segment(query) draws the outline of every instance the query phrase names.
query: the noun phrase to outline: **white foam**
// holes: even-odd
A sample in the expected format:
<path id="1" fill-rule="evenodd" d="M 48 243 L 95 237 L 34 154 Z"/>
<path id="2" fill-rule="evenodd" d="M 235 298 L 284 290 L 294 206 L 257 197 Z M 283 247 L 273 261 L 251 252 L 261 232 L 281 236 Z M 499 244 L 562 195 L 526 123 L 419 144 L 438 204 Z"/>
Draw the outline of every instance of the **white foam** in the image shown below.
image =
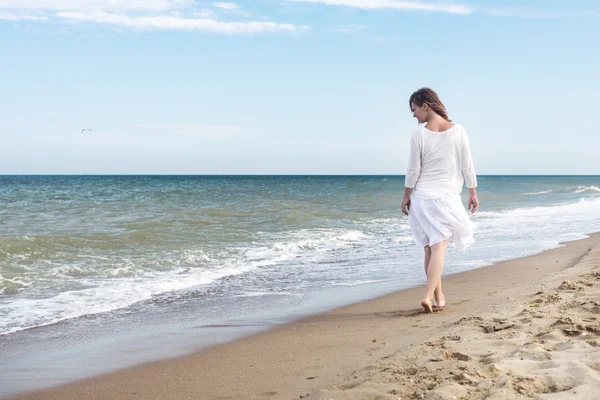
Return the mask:
<path id="1" fill-rule="evenodd" d="M 3 305 L 0 315 L 0 335 L 14 332 L 25 329 L 53 324 L 61 321 L 86 315 L 91 315 L 121 309 L 141 301 L 147 300 L 155 295 L 189 288 L 199 285 L 211 283 L 218 279 L 243 273 L 253 268 L 252 266 L 242 266 L 236 265 L 235 267 L 223 266 L 217 269 L 209 270 L 196 270 L 186 275 L 180 275 L 180 269 L 166 273 L 157 272 L 153 273 L 146 272 L 142 278 L 87 281 L 95 287 L 77 290 L 65 291 L 49 298 L 23 299 L 17 299 L 8 304 Z"/>
<path id="2" fill-rule="evenodd" d="M 567 188 L 570 190 L 574 193 L 594 192 L 600 192 L 600 188 L 592 185 L 593 186 L 579 186 Z"/>
<path id="3" fill-rule="evenodd" d="M 357 230 L 329 229 L 322 229 L 320 230 L 301 230 L 293 232 L 287 234 L 288 241 L 282 242 L 276 242 L 268 246 L 262 246 L 245 249 L 244 256 L 248 262 L 258 267 L 273 265 L 292 259 L 304 256 L 308 253 L 315 260 L 319 258 L 318 254 L 323 253 L 353 245 L 369 237 L 362 232 Z"/>
<path id="4" fill-rule="evenodd" d="M 579 199 L 578 201 L 561 205 L 526 207 L 495 212 L 480 212 L 475 214 L 473 218 L 477 228 L 476 233 L 476 243 L 460 261 L 464 267 L 469 266 L 465 261 L 478 261 L 485 260 L 487 266 L 492 262 L 534 254 L 541 251 L 557 247 L 563 242 L 584 238 L 588 233 L 600 231 L 600 199 Z"/>
<path id="5" fill-rule="evenodd" d="M 530 193 L 524 193 L 523 195 L 531 196 L 534 195 L 538 195 L 547 194 L 552 192 L 552 190 L 545 190 L 543 191 L 536 192 Z"/>
<path id="6" fill-rule="evenodd" d="M 140 269 L 140 265 L 129 259 L 119 261 L 111 268 L 102 268 L 103 276 L 87 277 L 76 281 L 78 287 L 86 286 L 82 289 L 64 291 L 50 297 L 40 298 L 27 298 L 15 299 L 8 303 L 0 301 L 0 334 L 6 334 L 29 328 L 48 325 L 72 318 L 115 310 L 127 307 L 138 302 L 150 299 L 154 295 L 188 288 L 213 282 L 219 278 L 243 273 L 255 267 L 243 264 L 229 265 L 220 265 L 207 269 L 205 264 L 200 268 L 191 268 L 188 264 L 207 259 L 201 250 L 195 256 L 186 251 L 177 260 L 168 259 L 159 261 L 176 266 L 165 271 Z M 82 270 L 71 266 L 64 266 L 50 269 L 54 274 L 53 279 L 71 278 L 62 274 L 66 271 Z M 18 282 L 22 284 L 32 284 L 32 282 Z M 92 265 L 87 269 L 93 269 Z"/>
<path id="7" fill-rule="evenodd" d="M 247 291 L 233 297 L 252 297 L 273 296 L 293 296 L 297 295 L 297 294 L 286 292 L 273 292 Z"/>
<path id="8" fill-rule="evenodd" d="M 191 288 L 195 286 L 209 284 L 219 279 L 242 274 L 255 269 L 279 264 L 300 257 L 316 260 L 324 253 L 356 244 L 368 236 L 358 230 L 336 229 L 318 229 L 289 232 L 286 236 L 289 240 L 276 242 L 271 245 L 237 249 L 236 255 L 217 260 L 213 260 L 201 250 L 188 250 L 176 255 L 161 258 L 153 263 L 153 269 L 141 268 L 138 260 L 114 258 L 109 268 L 100 268 L 104 276 L 85 277 L 93 271 L 98 272 L 97 260 L 88 260 L 88 264 L 58 265 L 49 270 L 55 279 L 72 279 L 74 274 L 83 279 L 77 279 L 78 286 L 85 285 L 84 289 L 65 291 L 49 298 L 29 299 L 18 299 L 4 305 L 0 316 L 0 334 L 6 334 L 29 328 L 43 326 L 73 318 L 121 309 L 159 294 Z M 101 264 L 106 266 L 107 260 L 102 260 Z M 25 285 L 33 282 L 18 282 Z"/>
<path id="9" fill-rule="evenodd" d="M 394 242 L 399 243 L 397 244 L 415 243 L 414 239 L 412 235 L 408 235 L 406 236 L 402 236 L 395 238 L 394 237 Z"/>
<path id="10" fill-rule="evenodd" d="M 474 219 L 488 218 L 493 219 L 501 219 L 513 225 L 517 218 L 546 219 L 556 215 L 567 216 L 571 218 L 594 216 L 594 211 L 600 211 L 600 198 L 596 199 L 587 199 L 581 198 L 574 202 L 565 204 L 548 206 L 543 206 L 525 207 L 507 210 L 487 212 L 483 211 L 474 214 Z M 600 214 L 597 216 L 600 218 Z"/>
<path id="11" fill-rule="evenodd" d="M 350 287 L 368 284 L 375 283 L 385 282 L 388 280 L 384 279 L 379 279 L 381 280 L 360 280 L 348 282 L 337 282 L 331 283 L 331 286 L 345 286 Z"/>

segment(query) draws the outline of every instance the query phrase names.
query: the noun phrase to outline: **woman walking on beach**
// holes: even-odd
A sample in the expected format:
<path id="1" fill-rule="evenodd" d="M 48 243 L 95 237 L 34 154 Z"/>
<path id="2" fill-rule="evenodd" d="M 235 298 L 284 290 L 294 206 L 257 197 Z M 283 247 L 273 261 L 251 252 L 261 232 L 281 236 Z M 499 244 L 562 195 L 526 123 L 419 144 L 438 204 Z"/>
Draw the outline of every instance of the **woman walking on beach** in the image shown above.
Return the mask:
<path id="1" fill-rule="evenodd" d="M 477 182 L 466 132 L 461 125 L 452 123 L 444 106 L 435 92 L 428 88 L 421 88 L 411 95 L 409 103 L 413 115 L 421 125 L 411 136 L 409 163 L 406 175 L 404 197 L 401 210 L 407 215 L 412 234 L 417 244 L 424 247 L 424 265 L 427 278 L 426 293 L 421 303 L 426 312 L 433 312 L 434 308 L 442 309 L 447 304 L 442 289 L 441 276 L 444 264 L 445 251 L 448 244 L 462 251 L 474 242 L 473 235 L 473 225 L 462 203 L 460 195 L 465 182 L 469 191 L 468 208 L 473 214 L 479 207 L 476 190 Z"/>

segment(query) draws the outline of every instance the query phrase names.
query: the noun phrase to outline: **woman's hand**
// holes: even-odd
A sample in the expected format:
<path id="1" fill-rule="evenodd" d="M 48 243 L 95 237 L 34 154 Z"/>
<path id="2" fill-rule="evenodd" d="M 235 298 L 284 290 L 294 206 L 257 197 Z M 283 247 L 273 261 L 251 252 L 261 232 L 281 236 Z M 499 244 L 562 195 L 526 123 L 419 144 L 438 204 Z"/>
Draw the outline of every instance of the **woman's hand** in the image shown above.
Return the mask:
<path id="1" fill-rule="evenodd" d="M 470 210 L 472 214 L 476 212 L 478 210 L 479 206 L 479 202 L 477 196 L 476 190 L 473 188 L 474 189 L 469 189 L 470 192 L 468 202 L 468 210 Z"/>
<path id="2" fill-rule="evenodd" d="M 402 204 L 402 212 L 407 215 L 410 207 L 410 197 L 406 197 L 406 195 L 403 199 Z"/>

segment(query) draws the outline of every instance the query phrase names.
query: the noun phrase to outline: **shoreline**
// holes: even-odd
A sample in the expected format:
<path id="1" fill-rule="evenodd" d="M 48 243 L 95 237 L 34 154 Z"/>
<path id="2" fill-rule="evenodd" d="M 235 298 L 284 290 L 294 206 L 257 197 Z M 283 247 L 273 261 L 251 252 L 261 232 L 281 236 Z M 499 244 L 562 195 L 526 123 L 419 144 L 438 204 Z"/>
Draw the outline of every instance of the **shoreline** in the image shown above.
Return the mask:
<path id="1" fill-rule="evenodd" d="M 92 398 L 96 399 L 145 398 L 219 398 L 223 399 L 252 398 L 297 398 L 310 394 L 310 398 L 345 398 L 349 395 L 371 393 L 397 399 L 402 386 L 376 381 L 389 373 L 378 367 L 388 360 L 413 352 L 425 342 L 461 326 L 457 321 L 483 321 L 485 315 L 518 313 L 528 306 L 523 301 L 538 292 L 547 293 L 561 286 L 559 280 L 575 272 L 582 258 L 590 257 L 600 264 L 600 233 L 594 233 L 588 238 L 562 243 L 560 247 L 530 256 L 499 262 L 489 266 L 450 275 L 443 278 L 449 306 L 443 311 L 429 315 L 423 314 L 419 302 L 423 286 L 405 289 L 372 299 L 337 308 L 327 312 L 313 315 L 226 343 L 205 348 L 196 353 L 171 359 L 152 362 L 55 387 L 9 397 L 27 399 L 71 399 Z M 419 365 L 423 357 L 417 354 L 410 360 L 405 358 L 396 369 Z M 442 383 L 429 382 L 428 394 L 440 391 L 440 398 L 445 398 Z M 453 381 L 446 392 L 458 393 L 466 387 Z M 511 333 L 516 329 L 507 329 L 497 334 Z M 588 335 L 597 335 L 591 327 Z M 590 289 L 596 289 L 592 278 Z M 369 386 L 365 382 L 378 383 Z"/>

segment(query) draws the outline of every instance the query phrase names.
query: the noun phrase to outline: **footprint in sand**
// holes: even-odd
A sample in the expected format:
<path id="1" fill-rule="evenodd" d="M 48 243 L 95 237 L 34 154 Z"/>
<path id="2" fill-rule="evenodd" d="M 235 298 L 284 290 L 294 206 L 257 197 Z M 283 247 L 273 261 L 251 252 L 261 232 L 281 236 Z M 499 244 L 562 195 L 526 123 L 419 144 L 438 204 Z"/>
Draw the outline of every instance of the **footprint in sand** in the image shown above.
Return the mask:
<path id="1" fill-rule="evenodd" d="M 595 301 L 585 301 L 582 305 L 581 303 L 581 308 L 591 313 L 596 314 L 600 314 L 600 303 L 599 303 Z"/>
<path id="2" fill-rule="evenodd" d="M 573 292 L 584 290 L 582 286 L 574 282 L 570 281 L 563 281 L 559 287 L 558 289 L 562 291 Z"/>
<path id="3" fill-rule="evenodd" d="M 447 359 L 452 359 L 462 361 L 467 361 L 471 360 L 471 357 L 463 353 L 457 352 L 447 351 L 443 356 Z"/>
<path id="4" fill-rule="evenodd" d="M 537 394 L 544 393 L 560 393 L 569 390 L 579 384 L 576 379 L 568 376 L 554 376 L 547 375 L 543 376 L 539 376 L 534 378 L 530 377 L 517 376 L 513 378 L 512 386 L 514 390 L 520 394 L 533 397 Z"/>
<path id="5" fill-rule="evenodd" d="M 594 347 L 600 347 L 600 341 L 598 340 L 588 340 L 586 343 L 591 346 Z"/>
<path id="6" fill-rule="evenodd" d="M 536 361 L 547 361 L 552 359 L 551 354 L 539 345 L 531 343 L 533 344 L 527 344 L 521 348 L 516 350 L 509 354 L 509 358 L 514 358 L 524 360 L 524 359 Z"/>
<path id="7" fill-rule="evenodd" d="M 411 317 L 415 316 L 420 315 L 423 313 L 422 309 L 415 309 L 411 310 L 402 310 L 387 312 L 381 312 L 374 314 L 376 315 L 384 317 Z"/>
<path id="8" fill-rule="evenodd" d="M 587 365 L 589 368 L 595 371 L 600 372 L 600 362 L 588 362 Z"/>
<path id="9" fill-rule="evenodd" d="M 600 280 L 600 272 L 594 272 L 590 274 L 589 273 L 588 277 L 591 278 L 598 280 Z"/>
<path id="10" fill-rule="evenodd" d="M 556 368 L 560 365 L 553 361 L 543 361 L 539 363 L 538 363 L 535 368 L 539 370 L 550 369 Z"/>
<path id="11" fill-rule="evenodd" d="M 277 395 L 279 393 L 276 391 L 272 391 L 268 392 L 265 392 L 259 393 L 257 398 L 270 398 Z"/>

